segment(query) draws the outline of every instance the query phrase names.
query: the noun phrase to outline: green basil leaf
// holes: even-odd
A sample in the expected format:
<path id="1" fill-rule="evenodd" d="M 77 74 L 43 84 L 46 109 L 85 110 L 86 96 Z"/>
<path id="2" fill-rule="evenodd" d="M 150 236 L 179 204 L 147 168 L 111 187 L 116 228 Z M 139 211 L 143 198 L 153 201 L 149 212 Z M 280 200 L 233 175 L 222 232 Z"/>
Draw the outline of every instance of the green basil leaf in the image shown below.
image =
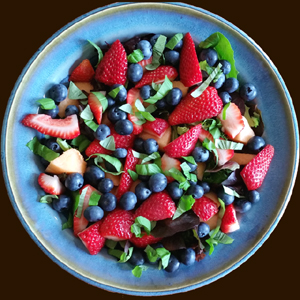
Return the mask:
<path id="1" fill-rule="evenodd" d="M 105 246 L 110 249 L 115 249 L 115 248 L 118 243 L 117 241 L 113 241 L 113 240 L 106 239 L 105 242 Z"/>
<path id="2" fill-rule="evenodd" d="M 245 144 L 233 142 L 228 140 L 219 139 L 215 139 L 215 146 L 217 149 L 228 150 L 226 149 L 237 150 L 242 150 L 242 149 L 244 145 Z"/>
<path id="3" fill-rule="evenodd" d="M 92 120 L 84 120 L 84 123 L 90 128 L 94 131 L 96 131 L 99 125 Z"/>
<path id="4" fill-rule="evenodd" d="M 187 211 L 189 211 L 192 207 L 195 202 L 195 199 L 190 195 L 185 195 L 180 198 L 180 199 L 176 210 L 172 219 L 174 219 L 173 220 L 177 218 Z"/>
<path id="5" fill-rule="evenodd" d="M 99 154 L 98 153 L 91 155 L 89 158 L 92 156 L 96 156 L 94 159 L 95 164 L 103 170 L 104 172 L 113 174 L 114 175 L 118 175 L 122 173 L 122 164 L 119 159 L 116 158 L 109 155 L 103 154 Z M 107 161 L 112 164 L 115 168 L 117 172 L 110 172 L 106 170 L 101 166 L 98 164 L 103 162 L 103 159 Z"/>
<path id="6" fill-rule="evenodd" d="M 140 278 L 142 274 L 142 272 L 147 270 L 149 268 L 146 266 L 142 265 L 138 265 L 137 267 L 136 265 L 132 271 L 132 273 L 135 277 Z"/>
<path id="7" fill-rule="evenodd" d="M 182 158 L 192 164 L 196 165 L 197 163 L 196 164 L 195 160 L 193 156 L 189 156 L 185 157 L 183 155 Z"/>
<path id="8" fill-rule="evenodd" d="M 54 109 L 56 106 L 55 101 L 49 98 L 45 98 L 41 99 L 37 101 L 40 105 L 42 109 L 49 110 Z"/>
<path id="9" fill-rule="evenodd" d="M 70 81 L 69 85 L 68 98 L 71 99 L 77 100 L 82 99 L 87 99 L 87 97 L 76 85 L 76 84 L 71 81 Z"/>
<path id="10" fill-rule="evenodd" d="M 66 140 L 62 140 L 61 138 L 57 138 L 56 141 L 59 145 L 63 151 L 64 151 L 68 150 L 72 148 L 67 142 Z"/>
<path id="11" fill-rule="evenodd" d="M 230 105 L 231 102 L 227 103 L 223 108 L 222 113 L 222 119 L 225 120 L 226 120 L 226 114 L 227 110 Z"/>
<path id="12" fill-rule="evenodd" d="M 123 104 L 123 105 L 119 107 L 119 109 L 127 113 L 132 114 L 133 114 L 132 106 L 129 104 Z"/>
<path id="13" fill-rule="evenodd" d="M 204 172 L 202 180 L 208 183 L 212 183 L 219 184 L 223 182 L 223 181 L 227 179 L 232 172 L 232 170 L 228 169 L 223 169 L 217 172 Z"/>
<path id="14" fill-rule="evenodd" d="M 163 83 L 157 91 L 155 95 L 151 97 L 144 101 L 148 103 L 154 104 L 159 100 L 163 99 L 169 92 L 170 91 L 172 90 L 173 86 L 172 82 L 169 80 L 167 76 L 165 76 L 165 79 Z"/>
<path id="15" fill-rule="evenodd" d="M 149 235 L 152 229 L 155 227 L 156 223 L 156 222 L 148 220 L 147 218 L 140 216 L 136 218 L 135 219 L 135 223 L 133 225 L 135 226 L 131 226 L 134 228 L 131 228 L 131 232 L 133 232 L 133 233 L 138 231 L 136 227 L 138 227 L 144 229 L 145 232 Z M 140 232 L 137 234 L 140 235 Z"/>
<path id="16" fill-rule="evenodd" d="M 62 230 L 68 229 L 73 227 L 73 217 L 71 213 L 69 212 L 68 218 L 66 222 L 62 224 Z"/>
<path id="17" fill-rule="evenodd" d="M 91 195 L 89 199 L 89 206 L 97 206 L 101 196 L 98 192 L 94 191 L 91 194 Z"/>
<path id="18" fill-rule="evenodd" d="M 141 50 L 139 49 L 135 49 L 132 53 L 127 56 L 127 59 L 129 63 L 137 63 L 143 60 L 144 58 L 144 56 Z"/>
<path id="19" fill-rule="evenodd" d="M 160 35 L 157 40 L 153 47 L 152 63 L 147 65 L 145 68 L 148 70 L 155 70 L 160 64 L 160 60 L 163 55 L 163 52 L 165 48 L 167 37 L 163 35 Z"/>
<path id="20" fill-rule="evenodd" d="M 179 41 L 183 39 L 183 35 L 182 33 L 178 33 L 174 35 L 168 42 L 165 47 L 171 50 L 173 50 L 176 45 L 177 45 Z"/>
<path id="21" fill-rule="evenodd" d="M 124 252 L 122 250 L 116 249 L 108 249 L 108 254 L 117 258 L 120 259 L 120 258 Z"/>
<path id="22" fill-rule="evenodd" d="M 226 186 L 222 185 L 224 190 L 224 194 L 225 193 L 229 195 L 231 195 L 238 198 L 245 198 L 244 196 L 240 195 L 234 190 Z"/>
<path id="23" fill-rule="evenodd" d="M 136 167 L 136 172 L 140 175 L 152 175 L 158 173 L 162 173 L 162 172 L 161 168 L 157 165 L 153 163 L 154 164 L 137 164 Z"/>
<path id="24" fill-rule="evenodd" d="M 146 253 L 149 260 L 149 261 L 153 263 L 156 262 L 159 257 L 155 249 L 153 248 L 149 245 L 148 244 L 144 251 Z"/>
<path id="25" fill-rule="evenodd" d="M 174 178 L 174 179 L 180 183 L 179 186 L 179 188 L 186 190 L 190 187 L 190 185 L 188 181 L 183 175 L 180 171 L 173 167 L 169 170 L 168 170 L 163 173 L 167 176 L 170 176 Z"/>
<path id="26" fill-rule="evenodd" d="M 157 110 L 157 107 L 155 105 L 151 104 L 149 106 L 145 108 L 145 111 L 149 113 L 152 113 Z"/>
<path id="27" fill-rule="evenodd" d="M 108 150 L 115 151 L 116 147 L 115 146 L 115 141 L 113 136 L 108 136 L 108 137 L 98 143 L 102 146 L 102 147 Z"/>
<path id="28" fill-rule="evenodd" d="M 142 118 L 144 119 L 138 119 L 133 121 L 134 123 L 138 125 L 142 125 L 146 123 L 146 119 Z"/>
<path id="29" fill-rule="evenodd" d="M 121 85 L 117 87 L 112 90 L 108 93 L 110 97 L 111 96 L 114 100 L 115 99 L 121 89 L 125 89 L 126 88 L 122 85 Z"/>
<path id="30" fill-rule="evenodd" d="M 71 141 L 71 145 L 77 147 L 79 152 L 82 152 L 90 145 L 91 141 L 84 135 L 79 135 L 79 136 L 75 138 Z"/>
<path id="31" fill-rule="evenodd" d="M 88 191 L 88 187 L 85 187 L 81 192 L 80 197 L 79 195 L 79 200 L 77 210 L 76 216 L 77 218 L 81 218 L 83 207 L 83 205 L 87 191 Z"/>
<path id="32" fill-rule="evenodd" d="M 136 181 L 138 178 L 138 174 L 134 171 L 129 169 L 127 170 L 130 176 L 133 180 L 134 181 Z"/>
<path id="33" fill-rule="evenodd" d="M 147 157 L 147 154 L 136 152 L 138 151 L 132 150 L 132 153 L 134 157 L 141 159 L 143 159 Z"/>
<path id="34" fill-rule="evenodd" d="M 214 48 L 219 42 L 220 41 L 220 37 L 218 32 L 214 33 L 208 37 L 208 38 L 201 42 L 200 43 L 198 47 L 204 49 L 210 48 Z"/>
<path id="35" fill-rule="evenodd" d="M 187 132 L 188 130 L 189 132 L 189 128 L 184 126 L 177 126 L 177 134 L 180 135 L 181 135 Z"/>
<path id="36" fill-rule="evenodd" d="M 80 113 L 80 117 L 84 120 L 93 120 L 94 116 L 91 110 L 89 105 L 87 105 L 84 110 Z"/>
<path id="37" fill-rule="evenodd" d="M 145 157 L 144 159 L 143 157 L 141 164 L 144 164 L 149 161 L 154 160 L 161 157 L 159 153 L 160 152 L 155 152 L 151 154 L 150 155 Z"/>
<path id="38" fill-rule="evenodd" d="M 135 107 L 136 107 L 138 111 L 143 112 L 145 111 L 145 108 L 142 103 L 140 99 L 137 99 L 135 102 Z"/>
<path id="39" fill-rule="evenodd" d="M 135 248 L 131 247 L 129 248 L 128 249 L 128 253 L 124 252 L 122 254 L 120 257 L 119 261 L 117 262 L 123 263 L 127 262 L 131 257 L 133 252 L 133 249 Z"/>
<path id="40" fill-rule="evenodd" d="M 157 248 L 156 251 L 158 255 L 161 259 L 162 267 L 165 269 L 168 265 L 171 254 L 167 249 L 163 248 Z"/>
<path id="41" fill-rule="evenodd" d="M 45 195 L 41 197 L 39 201 L 41 203 L 45 203 L 49 204 L 52 203 L 52 199 L 58 199 L 58 196 L 56 195 Z"/>
<path id="42" fill-rule="evenodd" d="M 138 111 L 140 112 L 136 112 L 135 114 L 138 119 L 143 119 L 144 117 L 144 119 L 149 121 L 152 122 L 156 120 L 149 112 L 143 111 Z"/>
<path id="43" fill-rule="evenodd" d="M 103 53 L 100 47 L 91 41 L 89 40 L 87 41 L 97 50 L 98 56 L 98 61 L 96 65 L 94 66 L 97 67 L 100 62 L 101 61 L 103 57 Z"/>
<path id="44" fill-rule="evenodd" d="M 103 114 L 106 110 L 108 106 L 108 101 L 106 97 L 100 92 L 96 91 L 97 92 L 92 92 L 92 94 L 94 94 L 96 96 L 100 103 L 102 107 L 102 112 Z"/>

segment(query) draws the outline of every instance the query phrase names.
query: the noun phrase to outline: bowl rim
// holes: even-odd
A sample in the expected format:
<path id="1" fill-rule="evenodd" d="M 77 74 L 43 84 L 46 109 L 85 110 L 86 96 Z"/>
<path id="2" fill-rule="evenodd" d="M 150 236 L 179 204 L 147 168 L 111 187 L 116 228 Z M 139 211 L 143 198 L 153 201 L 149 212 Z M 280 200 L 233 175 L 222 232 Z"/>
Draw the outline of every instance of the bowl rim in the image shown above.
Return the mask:
<path id="1" fill-rule="evenodd" d="M 90 284 L 108 291 L 132 295 L 145 296 L 154 296 L 167 295 L 184 292 L 201 287 L 215 281 L 231 272 L 238 267 L 254 254 L 268 238 L 280 220 L 287 206 L 291 196 L 295 182 L 299 163 L 299 139 L 298 124 L 291 97 L 282 77 L 279 73 L 276 67 L 265 52 L 247 34 L 231 23 L 218 15 L 201 8 L 189 4 L 178 2 L 119 2 L 97 8 L 80 16 L 67 24 L 55 33 L 38 49 L 25 66 L 17 80 L 9 98 L 6 109 L 3 121 L 1 137 L 1 159 L 4 181 L 6 186 L 7 192 L 15 212 L 25 229 L 29 235 L 43 252 L 52 260 L 62 268 L 74 276 Z M 72 26 L 88 17 L 108 9 L 126 5 L 133 6 L 149 5 L 155 8 L 164 7 L 180 6 L 198 11 L 223 23 L 228 26 L 251 43 L 264 58 L 278 79 L 285 95 L 292 119 L 293 125 L 293 131 L 295 139 L 294 144 L 295 155 L 293 172 L 290 180 L 289 185 L 284 202 L 274 221 L 258 243 L 240 260 L 234 263 L 227 269 L 218 274 L 196 284 L 191 285 L 173 290 L 165 290 L 154 292 L 145 292 L 128 290 L 104 284 L 97 282 L 78 273 L 74 270 L 70 268 L 58 259 L 46 248 L 43 245 L 34 234 L 25 220 L 15 201 L 12 188 L 9 181 L 7 169 L 6 152 L 6 148 L 5 144 L 7 133 L 7 124 L 10 112 L 15 96 L 24 76 L 32 64 L 42 51 L 58 36 Z"/>

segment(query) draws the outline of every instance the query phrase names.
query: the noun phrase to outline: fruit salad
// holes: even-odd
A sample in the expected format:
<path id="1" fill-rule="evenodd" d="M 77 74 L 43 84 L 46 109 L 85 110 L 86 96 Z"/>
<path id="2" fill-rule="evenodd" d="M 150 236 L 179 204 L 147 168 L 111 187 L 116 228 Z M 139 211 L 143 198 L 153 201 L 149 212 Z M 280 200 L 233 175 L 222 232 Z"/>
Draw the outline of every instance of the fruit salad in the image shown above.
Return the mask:
<path id="1" fill-rule="evenodd" d="M 118 262 L 131 264 L 133 276 L 140 277 L 147 268 L 152 267 L 176 274 L 181 264 L 192 265 L 212 254 L 217 244 L 232 244 L 235 240 L 229 235 L 240 228 L 244 215 L 260 200 L 260 190 L 274 154 L 274 148 L 263 139 L 264 125 L 261 112 L 256 105 L 257 89 L 251 82 L 239 82 L 231 43 L 221 32 L 215 32 L 196 46 L 190 33 L 180 33 L 167 37 L 161 34 L 152 34 L 134 37 L 127 41 L 116 40 L 111 44 L 101 48 L 94 42 L 86 41 L 96 54 L 92 58 L 83 59 L 70 73 L 67 81 L 55 83 L 38 102 L 39 113 L 26 115 L 21 123 L 39 132 L 26 146 L 39 157 L 44 171 L 36 177 L 41 190 L 40 202 L 48 204 L 66 219 L 61 229 L 72 230 L 76 238 L 81 239 L 86 254 L 97 256 L 102 249 Z"/>

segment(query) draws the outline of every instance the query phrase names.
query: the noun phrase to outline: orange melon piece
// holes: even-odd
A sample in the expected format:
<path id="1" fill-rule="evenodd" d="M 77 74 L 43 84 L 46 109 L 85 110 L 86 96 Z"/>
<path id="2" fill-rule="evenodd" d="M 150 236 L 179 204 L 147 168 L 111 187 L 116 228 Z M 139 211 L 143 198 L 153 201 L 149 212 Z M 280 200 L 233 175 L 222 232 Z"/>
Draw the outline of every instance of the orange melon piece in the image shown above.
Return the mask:
<path id="1" fill-rule="evenodd" d="M 51 161 L 47 168 L 46 168 L 45 172 L 58 175 L 64 173 L 68 174 L 75 173 L 79 173 L 84 174 L 86 170 L 86 166 L 87 164 L 79 151 L 73 148 L 64 152 L 58 157 Z"/>
<path id="2" fill-rule="evenodd" d="M 114 185 L 115 186 L 119 186 L 120 182 L 120 179 L 121 175 L 114 175 L 109 173 L 105 173 L 105 177 L 111 179 Z"/>
<path id="3" fill-rule="evenodd" d="M 182 97 L 186 96 L 188 92 L 188 90 L 189 88 L 185 86 L 184 85 L 181 81 L 173 81 L 172 84 L 173 84 L 173 88 L 179 88 L 182 92 Z"/>
<path id="4" fill-rule="evenodd" d="M 210 230 L 212 230 L 216 228 L 217 226 L 218 218 L 219 220 L 218 213 L 215 214 L 208 220 L 204 222 L 210 226 Z"/>
<path id="5" fill-rule="evenodd" d="M 203 179 L 203 175 L 206 167 L 206 163 L 202 162 L 198 162 L 197 165 L 196 173 L 198 180 L 202 180 Z"/>
<path id="6" fill-rule="evenodd" d="M 107 112 L 106 111 L 103 115 L 102 113 L 102 117 L 101 124 L 104 124 L 110 127 L 112 124 L 110 120 L 109 120 L 107 116 Z"/>
<path id="7" fill-rule="evenodd" d="M 155 139 L 157 142 L 159 146 L 159 150 L 161 151 L 165 151 L 162 149 L 171 142 L 171 127 L 169 127 L 169 129 L 168 127 L 160 139 L 157 135 L 156 135 L 145 132 L 143 132 L 138 136 L 145 140 L 151 138 Z"/>
<path id="8" fill-rule="evenodd" d="M 249 139 L 256 135 L 250 126 L 246 118 L 243 116 L 242 118 L 244 122 L 245 126 L 240 132 L 239 134 L 232 139 L 233 141 L 245 144 L 249 141 Z"/>
<path id="9" fill-rule="evenodd" d="M 246 165 L 257 155 L 253 154 L 239 153 L 234 153 L 233 157 L 230 160 L 230 161 L 234 161 L 238 163 L 240 165 Z"/>
<path id="10" fill-rule="evenodd" d="M 134 193 L 135 193 L 135 189 L 137 185 L 142 181 L 138 179 L 137 180 L 133 182 L 129 190 L 130 191 Z"/>
<path id="11" fill-rule="evenodd" d="M 216 193 L 212 192 L 209 192 L 204 195 L 209 198 L 215 202 L 218 206 L 218 207 L 220 206 L 220 202 L 219 201 Z"/>

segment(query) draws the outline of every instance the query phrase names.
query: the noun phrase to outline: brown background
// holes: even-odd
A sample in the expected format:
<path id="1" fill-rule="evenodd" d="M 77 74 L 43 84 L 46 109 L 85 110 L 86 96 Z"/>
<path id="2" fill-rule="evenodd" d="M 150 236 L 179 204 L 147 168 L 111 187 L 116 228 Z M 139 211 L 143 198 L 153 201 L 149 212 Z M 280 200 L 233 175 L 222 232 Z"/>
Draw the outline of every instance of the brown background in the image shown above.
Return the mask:
<path id="1" fill-rule="evenodd" d="M 181 299 L 185 297 L 232 299 L 236 297 L 263 299 L 263 298 L 274 299 L 287 298 L 298 294 L 299 276 L 299 201 L 300 189 L 298 180 L 286 212 L 275 230 L 261 248 L 247 262 L 225 277 L 205 287 L 183 294 L 162 297 L 166 299 Z M 134 297 L 110 293 L 88 285 L 72 276 L 50 260 L 37 246 L 25 231 L 13 210 L 1 178 L 1 259 L 2 282 L 1 295 L 7 292 L 10 299 L 27 296 L 33 299 L 61 299 L 70 297 L 99 298 L 128 299 Z M 77 17 L 109 2 L 105 1 L 63 1 L 54 0 L 50 2 L 33 0 L 27 0 L 20 4 L 15 1 L 7 1 L 2 5 L 1 28 L 1 96 L 2 100 L 1 115 L 2 120 L 7 100 L 16 80 L 26 63 L 36 51 L 49 37 L 63 26 Z M 299 114 L 299 60 L 298 36 L 299 32 L 298 13 L 294 1 L 288 0 L 277 3 L 270 1 L 211 0 L 207 1 L 188 2 L 208 10 L 223 17 L 244 31 L 258 43 L 275 64 L 283 77 L 294 101 L 295 107 Z"/>

